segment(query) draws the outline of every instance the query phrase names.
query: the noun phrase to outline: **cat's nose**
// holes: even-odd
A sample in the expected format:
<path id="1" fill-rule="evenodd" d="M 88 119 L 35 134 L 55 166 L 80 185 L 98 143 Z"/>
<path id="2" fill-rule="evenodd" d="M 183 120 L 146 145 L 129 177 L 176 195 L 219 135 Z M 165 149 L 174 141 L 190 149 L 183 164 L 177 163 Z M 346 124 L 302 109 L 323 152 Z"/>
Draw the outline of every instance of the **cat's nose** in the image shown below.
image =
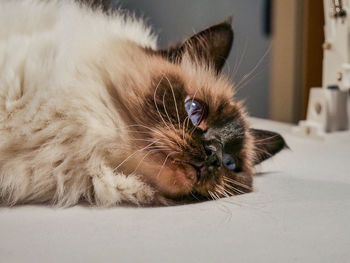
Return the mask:
<path id="1" fill-rule="evenodd" d="M 218 141 L 210 141 L 205 144 L 204 143 L 204 148 L 206 155 L 206 160 L 205 162 L 207 166 L 213 166 L 218 167 L 221 165 L 222 161 L 222 144 Z"/>

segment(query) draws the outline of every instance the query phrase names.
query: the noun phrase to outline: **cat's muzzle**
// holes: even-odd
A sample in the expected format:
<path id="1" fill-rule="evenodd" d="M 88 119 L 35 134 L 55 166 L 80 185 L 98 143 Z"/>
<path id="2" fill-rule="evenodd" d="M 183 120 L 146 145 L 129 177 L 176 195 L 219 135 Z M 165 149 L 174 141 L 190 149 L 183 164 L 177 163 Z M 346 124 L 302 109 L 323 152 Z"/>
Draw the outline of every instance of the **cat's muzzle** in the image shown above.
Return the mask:
<path id="1" fill-rule="evenodd" d="M 195 163 L 190 163 L 195 169 L 197 172 L 197 184 L 210 180 L 218 178 L 219 170 L 222 166 L 222 157 L 223 159 L 222 148 L 223 148 L 221 143 L 217 141 L 210 141 L 203 145 L 203 148 L 205 153 L 205 157 L 204 161 Z"/>

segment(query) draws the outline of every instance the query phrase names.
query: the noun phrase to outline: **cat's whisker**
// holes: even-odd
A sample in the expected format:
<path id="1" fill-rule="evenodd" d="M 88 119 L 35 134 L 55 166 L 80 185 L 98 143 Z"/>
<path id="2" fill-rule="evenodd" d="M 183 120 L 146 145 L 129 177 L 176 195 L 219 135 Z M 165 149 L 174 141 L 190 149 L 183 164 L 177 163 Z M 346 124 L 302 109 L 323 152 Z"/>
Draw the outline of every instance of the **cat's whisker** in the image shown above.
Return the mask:
<path id="1" fill-rule="evenodd" d="M 236 63 L 233 69 L 232 75 L 235 77 L 243 61 L 246 54 L 248 44 L 247 46 L 247 41 L 246 39 L 244 46 L 243 52 L 242 52 L 240 57 L 237 61 L 236 59 Z"/>
<path id="2" fill-rule="evenodd" d="M 157 149 L 165 151 L 167 150 L 171 150 L 172 149 L 167 146 L 152 146 L 147 148 L 148 149 Z"/>
<path id="3" fill-rule="evenodd" d="M 188 119 L 189 121 L 189 116 L 188 116 L 184 119 L 182 127 L 183 135 L 183 140 L 185 140 L 185 126 L 186 124 L 185 123 Z"/>
<path id="4" fill-rule="evenodd" d="M 135 151 L 122 161 L 118 166 L 113 169 L 113 171 L 115 171 L 122 165 L 132 157 L 139 152 L 140 152 L 146 149 L 150 146 L 154 144 L 158 141 L 160 141 L 158 140 L 154 142 L 153 142 L 141 149 L 139 149 Z"/>
<path id="5" fill-rule="evenodd" d="M 239 87 L 242 82 L 243 82 L 252 75 L 261 64 L 270 51 L 271 49 L 271 44 L 268 49 L 267 49 L 263 55 L 258 61 L 254 67 L 253 67 L 251 71 L 244 75 L 240 81 L 236 84 L 236 87 Z"/>
<path id="6" fill-rule="evenodd" d="M 229 194 L 226 190 L 227 189 L 224 189 L 222 191 L 222 195 L 226 198 L 230 198 L 228 197 L 233 196 Z"/>
<path id="7" fill-rule="evenodd" d="M 231 196 L 233 196 L 237 194 L 241 194 L 245 193 L 241 191 L 232 185 L 228 184 L 229 183 L 224 183 L 225 188 L 226 186 L 225 190 L 231 194 Z M 233 191 L 232 193 L 229 189 L 231 189 Z M 226 188 L 230 188 L 228 189 Z"/>
<path id="8" fill-rule="evenodd" d="M 271 140 L 278 137 L 278 135 L 274 135 L 263 139 L 254 139 L 254 142 L 257 143 Z"/>
<path id="9" fill-rule="evenodd" d="M 265 154 L 269 156 L 272 156 L 272 154 L 268 152 L 267 151 L 256 147 L 255 149 L 255 153 L 260 153 Z"/>
<path id="10" fill-rule="evenodd" d="M 260 149 L 256 149 L 255 154 L 255 158 L 258 158 L 259 161 L 259 158 L 257 157 L 262 156 L 271 157 L 272 155 L 272 154 L 264 150 Z"/>
<path id="11" fill-rule="evenodd" d="M 264 68 L 262 69 L 261 70 L 257 72 L 253 75 L 244 81 L 243 83 L 239 84 L 240 85 L 234 88 L 236 88 L 236 92 L 240 91 L 242 89 L 253 80 L 257 77 L 264 72 Z"/>
<path id="12" fill-rule="evenodd" d="M 129 141 L 139 141 L 150 142 L 154 142 L 154 140 L 152 139 L 148 139 L 134 138 L 128 138 Z"/>
<path id="13" fill-rule="evenodd" d="M 161 134 L 160 132 L 154 129 L 152 129 L 152 128 L 142 124 L 132 124 L 128 126 L 125 127 L 141 127 L 149 130 L 153 132 Z"/>
<path id="14" fill-rule="evenodd" d="M 214 194 L 216 193 L 208 190 L 209 195 L 212 197 L 212 200 L 217 200 L 218 198 L 218 196 Z"/>
<path id="15" fill-rule="evenodd" d="M 148 155 L 152 154 L 153 153 L 160 152 L 163 150 L 161 149 L 155 149 L 148 151 L 139 162 L 135 169 L 134 169 L 133 173 L 135 173 L 139 167 Z"/>
<path id="16" fill-rule="evenodd" d="M 174 102 L 174 104 L 176 111 L 178 121 L 179 129 L 181 129 L 181 125 L 180 120 L 179 113 L 176 100 L 174 90 L 172 85 L 168 77 L 166 75 L 165 77 L 167 80 L 169 84 L 171 89 Z"/>
<path id="17" fill-rule="evenodd" d="M 195 195 L 193 192 L 194 191 L 190 191 L 191 196 L 193 197 L 198 201 L 200 201 Z"/>
<path id="18" fill-rule="evenodd" d="M 225 190 L 229 195 L 230 196 L 235 196 L 236 195 L 235 192 L 231 192 L 229 189 L 225 188 Z M 227 187 L 227 184 L 224 185 Z M 232 189 L 233 191 L 235 190 L 233 189 Z"/>
<path id="19" fill-rule="evenodd" d="M 226 190 L 223 186 L 219 185 L 216 186 L 220 189 L 220 193 L 226 197 L 230 197 L 229 196 L 226 191 Z"/>
<path id="20" fill-rule="evenodd" d="M 174 151 L 174 152 L 169 153 L 166 157 L 157 175 L 157 178 L 159 178 L 159 176 L 168 159 L 171 155 L 179 153 L 179 152 Z"/>
<path id="21" fill-rule="evenodd" d="M 160 139 L 157 141 L 158 145 L 152 146 L 148 148 L 156 148 L 154 147 L 162 148 L 166 148 L 171 149 L 171 147 L 170 146 L 165 144 L 165 143 L 161 141 L 163 139 Z M 155 140 L 153 139 L 144 139 L 132 138 L 127 139 L 130 141 L 139 141 L 148 143 L 151 142 L 155 142 Z"/>
<path id="22" fill-rule="evenodd" d="M 209 194 L 212 199 L 212 200 L 216 200 L 215 199 L 211 191 L 208 191 Z"/>
<path id="23" fill-rule="evenodd" d="M 224 195 L 223 191 L 218 189 L 215 190 L 216 194 L 220 197 L 218 198 L 222 198 Z"/>
<path id="24" fill-rule="evenodd" d="M 195 131 L 197 127 L 195 125 L 191 130 L 189 135 L 192 136 L 194 131 Z"/>
<path id="25" fill-rule="evenodd" d="M 224 180 L 229 183 L 231 183 L 235 185 L 239 186 L 246 189 L 250 191 L 252 191 L 252 188 L 248 186 L 233 179 L 231 178 L 229 178 L 225 176 L 224 175 L 223 180 Z"/>
<path id="26" fill-rule="evenodd" d="M 232 188 L 236 189 L 232 184 L 243 187 L 244 188 L 248 190 L 253 190 L 250 187 L 237 181 L 230 178 L 228 178 L 224 176 L 223 179 L 225 181 L 228 183 L 230 183 L 226 185 L 232 187 L 231 190 Z"/>
<path id="27" fill-rule="evenodd" d="M 219 200 L 220 198 L 216 192 L 214 192 L 213 195 L 215 196 L 216 200 Z"/>
<path id="28" fill-rule="evenodd" d="M 269 157 L 273 156 L 273 154 L 269 152 L 268 151 L 263 149 L 260 147 L 255 147 L 255 155 L 257 155 L 261 154 L 266 156 Z M 265 144 L 262 144 L 256 143 L 255 146 L 263 145 Z"/>
<path id="29" fill-rule="evenodd" d="M 228 191 L 227 193 L 226 189 L 223 188 L 221 191 L 221 193 L 225 198 L 229 198 L 231 196 L 233 195 L 228 194 Z"/>
<path id="30" fill-rule="evenodd" d="M 173 129 L 175 129 L 175 127 L 169 115 L 166 107 L 165 98 L 166 92 L 164 92 L 163 97 L 163 107 L 169 121 Z"/>
<path id="31" fill-rule="evenodd" d="M 161 119 L 166 127 L 169 129 L 171 129 L 165 121 L 158 107 L 156 99 L 157 91 L 161 82 L 164 78 L 165 75 L 164 74 L 158 83 L 155 89 L 153 96 L 154 104 L 156 108 L 158 114 Z"/>
<path id="32" fill-rule="evenodd" d="M 158 143 L 158 145 L 147 147 L 150 148 L 160 148 L 167 149 L 171 150 L 170 146 L 166 145 L 165 143 L 161 141 L 163 139 L 158 139 L 158 141 L 155 141 L 155 139 L 149 139 L 133 138 L 128 138 L 129 141 L 137 141 L 149 143 L 150 142 L 154 142 Z"/>
<path id="33" fill-rule="evenodd" d="M 186 124 L 186 128 L 184 129 L 188 130 L 188 127 L 190 123 L 190 120 L 189 115 L 187 119 L 185 126 Z"/>
<path id="34" fill-rule="evenodd" d="M 159 135 L 164 139 L 161 140 L 166 140 L 168 142 L 174 145 L 174 146 L 178 145 L 172 141 L 167 137 L 159 131 L 156 130 L 151 128 L 144 125 L 139 124 L 135 124 L 130 126 L 134 126 L 138 127 L 136 126 L 142 127 L 151 131 Z"/>

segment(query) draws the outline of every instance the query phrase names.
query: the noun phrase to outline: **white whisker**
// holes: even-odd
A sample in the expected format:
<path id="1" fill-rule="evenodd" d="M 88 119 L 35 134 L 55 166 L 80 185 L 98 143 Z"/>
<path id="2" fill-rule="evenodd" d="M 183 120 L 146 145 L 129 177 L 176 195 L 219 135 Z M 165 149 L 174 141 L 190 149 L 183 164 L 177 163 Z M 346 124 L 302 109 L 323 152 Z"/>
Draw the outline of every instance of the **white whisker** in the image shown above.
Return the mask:
<path id="1" fill-rule="evenodd" d="M 138 124 L 133 124 L 135 125 L 129 125 L 131 126 L 140 127 L 144 127 L 142 128 L 148 129 L 153 132 L 159 135 L 165 139 L 163 140 L 165 140 L 172 144 L 176 146 L 176 143 L 172 141 L 167 137 L 159 131 L 156 130 L 146 126 Z"/>
<path id="2" fill-rule="evenodd" d="M 242 78 L 236 85 L 236 87 L 239 87 L 246 79 L 250 77 L 261 64 L 269 52 L 271 48 L 271 44 L 269 47 L 263 55 L 258 61 L 256 64 L 249 73 L 245 74 Z"/>
<path id="3" fill-rule="evenodd" d="M 156 100 L 156 97 L 157 91 L 161 82 L 163 79 L 165 75 L 163 75 L 163 76 L 158 83 L 155 89 L 153 97 L 154 102 L 157 112 L 159 115 L 161 119 L 167 128 L 170 129 L 170 128 L 165 121 L 162 115 L 159 110 Z"/>
<path id="4" fill-rule="evenodd" d="M 175 127 L 168 113 L 165 102 L 165 97 L 166 93 L 164 91 L 163 98 L 163 107 L 164 109 L 168 119 L 173 129 L 175 129 Z"/>
<path id="5" fill-rule="evenodd" d="M 133 173 L 135 173 L 141 164 L 148 155 L 155 152 L 159 152 L 162 150 L 156 149 L 152 150 L 151 150 L 147 152 L 139 162 L 135 169 L 134 169 Z"/>
<path id="6" fill-rule="evenodd" d="M 166 75 L 165 77 L 167 80 L 170 86 L 172 93 L 175 107 L 178 121 L 179 129 L 181 129 L 181 125 L 180 120 L 179 113 L 176 100 L 174 90 L 172 85 L 170 81 Z"/>
<path id="7" fill-rule="evenodd" d="M 159 176 L 162 170 L 166 163 L 166 162 L 170 156 L 174 154 L 178 153 L 180 152 L 172 152 L 168 154 L 165 159 L 157 175 L 157 178 L 159 178 Z"/>
<path id="8" fill-rule="evenodd" d="M 153 142 L 141 149 L 139 149 L 134 152 L 126 158 L 115 168 L 114 169 L 113 171 L 115 171 L 128 160 L 137 153 L 142 151 L 146 149 L 150 146 L 157 142 L 158 140 L 154 142 Z"/>

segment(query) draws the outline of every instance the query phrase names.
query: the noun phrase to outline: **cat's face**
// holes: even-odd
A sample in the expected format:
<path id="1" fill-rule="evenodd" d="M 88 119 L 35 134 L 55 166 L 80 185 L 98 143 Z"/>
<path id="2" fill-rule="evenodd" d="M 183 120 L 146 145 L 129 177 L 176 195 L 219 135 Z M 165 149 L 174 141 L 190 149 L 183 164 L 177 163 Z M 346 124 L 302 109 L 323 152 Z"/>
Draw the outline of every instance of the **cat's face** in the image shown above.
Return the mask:
<path id="1" fill-rule="evenodd" d="M 180 72 L 165 73 L 154 80 L 155 89 L 146 100 L 145 116 L 148 120 L 152 115 L 155 120 L 149 122 L 155 130 L 152 134 L 152 138 L 157 141 L 154 145 L 161 146 L 162 154 L 154 155 L 155 164 L 151 165 L 160 167 L 152 183 L 156 184 L 158 189 L 170 196 L 185 195 L 189 193 L 205 195 L 219 193 L 237 194 L 250 191 L 252 186 L 252 178 L 253 146 L 252 137 L 245 119 L 245 113 L 241 105 L 232 101 L 233 91 L 231 84 L 225 79 L 204 70 L 199 69 L 189 73 L 184 73 L 187 66 L 182 65 Z M 236 186 L 232 186 L 232 182 L 236 182 Z"/>
<path id="2" fill-rule="evenodd" d="M 176 198 L 186 196 L 210 196 L 214 198 L 244 193 L 252 190 L 252 169 L 255 164 L 267 158 L 281 150 L 285 145 L 284 141 L 280 135 L 270 132 L 250 129 L 246 119 L 246 115 L 243 106 L 239 103 L 234 101 L 234 87 L 220 72 L 229 53 L 233 39 L 233 32 L 229 22 L 224 22 L 203 31 L 187 40 L 182 44 L 168 50 L 156 51 L 148 50 L 151 59 L 157 59 L 161 65 L 158 70 L 152 70 L 151 83 L 148 88 L 143 101 L 139 106 L 143 116 L 138 116 L 135 126 L 140 132 L 135 135 L 141 142 L 138 147 L 140 153 L 137 172 L 143 176 L 145 180 L 154 186 L 164 196 Z"/>

